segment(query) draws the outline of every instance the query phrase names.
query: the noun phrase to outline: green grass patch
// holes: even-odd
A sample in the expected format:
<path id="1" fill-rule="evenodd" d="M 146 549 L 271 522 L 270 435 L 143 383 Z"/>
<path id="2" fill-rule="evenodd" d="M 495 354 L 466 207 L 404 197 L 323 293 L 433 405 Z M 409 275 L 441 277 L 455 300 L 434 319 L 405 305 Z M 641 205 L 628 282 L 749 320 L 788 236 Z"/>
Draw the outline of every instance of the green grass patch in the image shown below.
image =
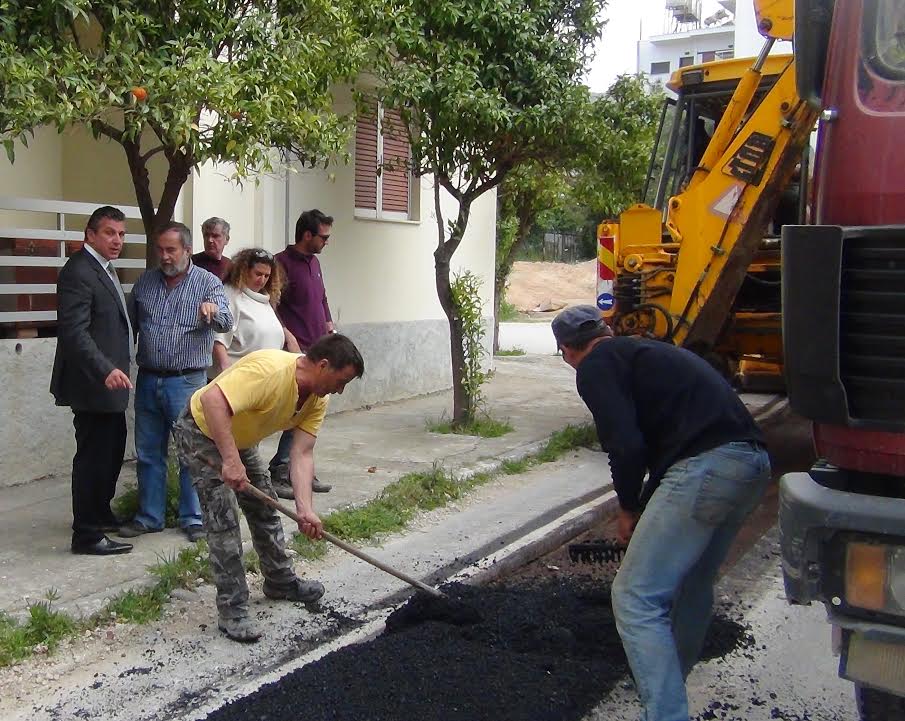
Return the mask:
<path id="1" fill-rule="evenodd" d="M 95 625 L 100 625 L 114 620 L 127 623 L 144 624 L 154 621 L 160 618 L 169 596 L 158 584 L 153 587 L 146 589 L 130 589 L 116 596 L 95 618 Z"/>
<path id="2" fill-rule="evenodd" d="M 466 495 L 476 487 L 484 484 L 500 474 L 513 474 L 522 473 L 539 464 L 555 460 L 575 447 L 590 447 L 597 443 L 596 432 L 592 425 L 576 426 L 570 425 L 552 435 L 545 446 L 538 453 L 519 460 L 504 461 L 497 473 L 480 473 L 458 480 L 439 466 L 434 466 L 432 471 L 409 473 L 385 487 L 379 496 L 360 506 L 334 511 L 323 519 L 325 529 L 350 542 L 372 541 L 381 535 L 402 530 L 418 512 L 439 508 Z M 323 542 L 313 542 L 302 534 L 295 534 L 292 545 L 302 555 L 302 548 L 324 546 Z"/>
<path id="3" fill-rule="evenodd" d="M 507 357 L 522 356 L 527 355 L 523 348 L 517 347 L 509 349 L 500 349 L 496 351 L 495 355 L 501 357 Z"/>
<path id="4" fill-rule="evenodd" d="M 290 547 L 298 553 L 300 558 L 311 561 L 317 560 L 326 555 L 328 542 L 322 540 L 318 541 L 313 540 L 300 533 L 295 533 L 290 541 Z"/>
<path id="5" fill-rule="evenodd" d="M 210 582 L 211 576 L 206 542 L 201 541 L 167 558 L 162 558 L 148 570 L 158 578 L 151 588 L 129 590 L 117 596 L 101 611 L 85 621 L 79 621 L 51 606 L 58 597 L 55 591 L 48 592 L 46 600 L 30 605 L 28 619 L 19 623 L 0 611 L 0 667 L 13 665 L 33 655 L 37 650 L 53 652 L 61 641 L 86 629 L 96 628 L 113 620 L 141 624 L 150 623 L 160 618 L 171 593 L 175 588 L 194 588 L 199 578 Z M 402 530 L 418 512 L 439 508 L 464 497 L 476 487 L 486 483 L 498 475 L 521 473 L 538 464 L 554 460 L 575 447 L 594 445 L 597 441 L 593 426 L 569 426 L 553 435 L 541 451 L 522 460 L 503 462 L 497 473 L 479 473 L 459 480 L 437 465 L 428 472 L 409 473 L 384 488 L 380 495 L 362 506 L 335 511 L 324 518 L 325 529 L 351 542 L 371 541 L 380 535 Z M 327 542 L 313 541 L 301 534 L 295 534 L 289 545 L 304 559 L 315 560 L 325 555 Z M 253 572 L 260 567 L 258 557 L 250 551 L 244 558 L 247 568 Z"/>
<path id="6" fill-rule="evenodd" d="M 243 556 L 243 562 L 246 572 L 256 574 L 260 574 L 261 572 L 259 555 L 253 550 L 248 550 Z"/>
<path id="7" fill-rule="evenodd" d="M 520 314 L 515 306 L 504 299 L 501 299 L 500 304 L 498 319 L 499 322 L 511 322 L 519 320 Z"/>
<path id="8" fill-rule="evenodd" d="M 160 558 L 154 566 L 149 567 L 150 573 L 158 578 L 154 586 L 144 589 L 130 589 L 113 598 L 107 607 L 93 617 L 93 625 L 100 625 L 111 620 L 143 624 L 159 619 L 172 591 L 177 588 L 193 588 L 199 579 L 210 582 L 212 578 L 207 551 L 207 544 L 203 540 L 166 558 Z"/>
<path id="9" fill-rule="evenodd" d="M 23 623 L 19 623 L 0 611 L 0 667 L 12 665 L 30 656 L 39 649 L 53 652 L 62 640 L 76 634 L 82 626 L 70 616 L 52 608 L 52 603 L 57 597 L 56 591 L 52 590 L 48 594 L 46 600 L 31 604 L 28 608 L 28 617 Z"/>
<path id="10" fill-rule="evenodd" d="M 165 527 L 170 528 L 176 527 L 178 523 L 180 485 L 178 464 L 172 459 L 168 462 L 165 507 Z M 113 510 L 119 518 L 128 520 L 133 518 L 138 511 L 139 504 L 138 497 L 138 489 L 133 487 L 127 490 L 113 501 Z"/>
<path id="11" fill-rule="evenodd" d="M 454 425 L 452 421 L 442 418 L 436 421 L 428 421 L 427 426 L 428 431 L 433 433 L 466 435 L 490 438 L 500 437 L 513 430 L 513 426 L 507 421 L 500 421 L 485 414 L 464 425 Z"/>

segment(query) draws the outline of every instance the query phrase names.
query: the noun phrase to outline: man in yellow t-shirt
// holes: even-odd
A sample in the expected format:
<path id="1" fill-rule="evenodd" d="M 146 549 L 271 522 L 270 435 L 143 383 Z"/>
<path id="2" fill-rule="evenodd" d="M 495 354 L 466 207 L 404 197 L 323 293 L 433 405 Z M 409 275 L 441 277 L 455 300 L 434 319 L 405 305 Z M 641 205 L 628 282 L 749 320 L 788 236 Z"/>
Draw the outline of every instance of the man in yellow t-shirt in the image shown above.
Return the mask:
<path id="1" fill-rule="evenodd" d="M 199 496 L 208 539 L 212 571 L 217 588 L 218 628 L 234 641 L 255 642 L 261 635 L 248 616 L 248 591 L 243 564 L 238 506 L 246 517 L 265 580 L 262 591 L 270 598 L 313 603 L 324 594 L 324 586 L 316 581 L 299 579 L 287 557 L 281 522 L 275 509 L 241 493 L 248 482 L 276 499 L 267 468 L 258 451 L 259 441 L 284 429 L 293 431 L 290 467 L 300 531 L 311 538 L 320 538 L 323 524 L 313 509 L 312 492 L 315 441 L 326 412 L 328 394 L 341 393 L 349 381 L 362 376 L 365 367 L 360 353 L 348 337 L 336 333 L 319 339 L 304 355 L 277 350 L 260 350 L 243 357 L 203 388 L 195 392 L 173 428 L 180 462 L 188 467 Z"/>

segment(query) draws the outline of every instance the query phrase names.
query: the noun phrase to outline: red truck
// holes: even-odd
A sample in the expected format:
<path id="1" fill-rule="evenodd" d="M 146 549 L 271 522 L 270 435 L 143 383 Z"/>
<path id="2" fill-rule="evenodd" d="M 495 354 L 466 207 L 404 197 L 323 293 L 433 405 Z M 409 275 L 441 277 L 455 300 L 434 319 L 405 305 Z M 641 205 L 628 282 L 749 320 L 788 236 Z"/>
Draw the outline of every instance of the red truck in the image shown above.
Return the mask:
<path id="1" fill-rule="evenodd" d="M 796 0 L 795 41 L 799 97 L 823 110 L 816 140 L 814 171 L 810 186 L 810 225 L 785 226 L 782 233 L 782 301 L 785 372 L 792 410 L 811 420 L 818 461 L 809 472 L 785 474 L 780 484 L 780 528 L 785 591 L 790 604 L 825 603 L 840 660 L 839 675 L 853 681 L 862 721 L 905 719 L 905 2 L 901 0 Z"/>

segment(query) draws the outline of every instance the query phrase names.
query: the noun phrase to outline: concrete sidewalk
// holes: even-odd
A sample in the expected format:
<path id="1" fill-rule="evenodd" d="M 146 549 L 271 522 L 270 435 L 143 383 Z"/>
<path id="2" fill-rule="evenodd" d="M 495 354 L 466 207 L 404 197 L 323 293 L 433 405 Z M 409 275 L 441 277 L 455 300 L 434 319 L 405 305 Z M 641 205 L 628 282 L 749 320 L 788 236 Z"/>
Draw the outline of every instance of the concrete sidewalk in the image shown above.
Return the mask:
<path id="1" fill-rule="evenodd" d="M 508 419 L 515 429 L 501 438 L 490 439 L 429 433 L 425 424 L 451 412 L 451 391 L 328 416 L 315 450 L 318 477 L 334 486 L 330 493 L 314 495 L 316 509 L 321 516 L 346 505 L 358 505 L 377 495 L 384 486 L 410 471 L 427 470 L 436 463 L 450 470 L 485 470 L 497 467 L 504 458 L 521 458 L 541 448 L 551 434 L 570 424 L 590 423 L 590 416 L 574 389 L 574 371 L 555 356 L 528 356 L 495 359 L 496 372 L 484 388 L 488 408 L 496 419 Z M 0 550 L 0 610 L 16 614 L 54 588 L 59 597 L 54 606 L 76 614 L 91 614 L 122 590 L 153 581 L 146 568 L 189 545 L 180 531 L 173 529 L 135 539 L 134 552 L 121 556 L 99 557 L 71 555 L 69 548 L 71 515 L 70 480 L 66 477 L 51 477 L 8 489 L 0 497 L 0 527 L 4 530 Z M 135 484 L 134 462 L 125 465 L 119 486 L 120 492 Z M 263 451 L 267 458 L 275 449 L 276 437 L 265 441 Z M 292 522 L 284 518 L 287 532 L 295 530 Z"/>

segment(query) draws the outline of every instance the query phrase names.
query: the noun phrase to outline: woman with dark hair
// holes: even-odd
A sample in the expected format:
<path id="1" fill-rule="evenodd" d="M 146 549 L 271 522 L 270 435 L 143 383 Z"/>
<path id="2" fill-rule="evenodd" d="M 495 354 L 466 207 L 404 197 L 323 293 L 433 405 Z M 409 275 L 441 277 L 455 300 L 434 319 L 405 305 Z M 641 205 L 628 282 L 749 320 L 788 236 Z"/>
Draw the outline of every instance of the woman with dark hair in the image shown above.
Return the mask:
<path id="1" fill-rule="evenodd" d="M 261 248 L 252 248 L 240 251 L 232 258 L 233 264 L 224 283 L 226 295 L 234 320 L 232 328 L 228 332 L 216 334 L 213 349 L 213 366 L 210 373 L 214 376 L 251 352 L 264 349 L 284 349 L 299 353 L 298 345 L 293 335 L 284 329 L 274 309 L 279 301 L 284 281 L 282 268 L 271 253 Z"/>

